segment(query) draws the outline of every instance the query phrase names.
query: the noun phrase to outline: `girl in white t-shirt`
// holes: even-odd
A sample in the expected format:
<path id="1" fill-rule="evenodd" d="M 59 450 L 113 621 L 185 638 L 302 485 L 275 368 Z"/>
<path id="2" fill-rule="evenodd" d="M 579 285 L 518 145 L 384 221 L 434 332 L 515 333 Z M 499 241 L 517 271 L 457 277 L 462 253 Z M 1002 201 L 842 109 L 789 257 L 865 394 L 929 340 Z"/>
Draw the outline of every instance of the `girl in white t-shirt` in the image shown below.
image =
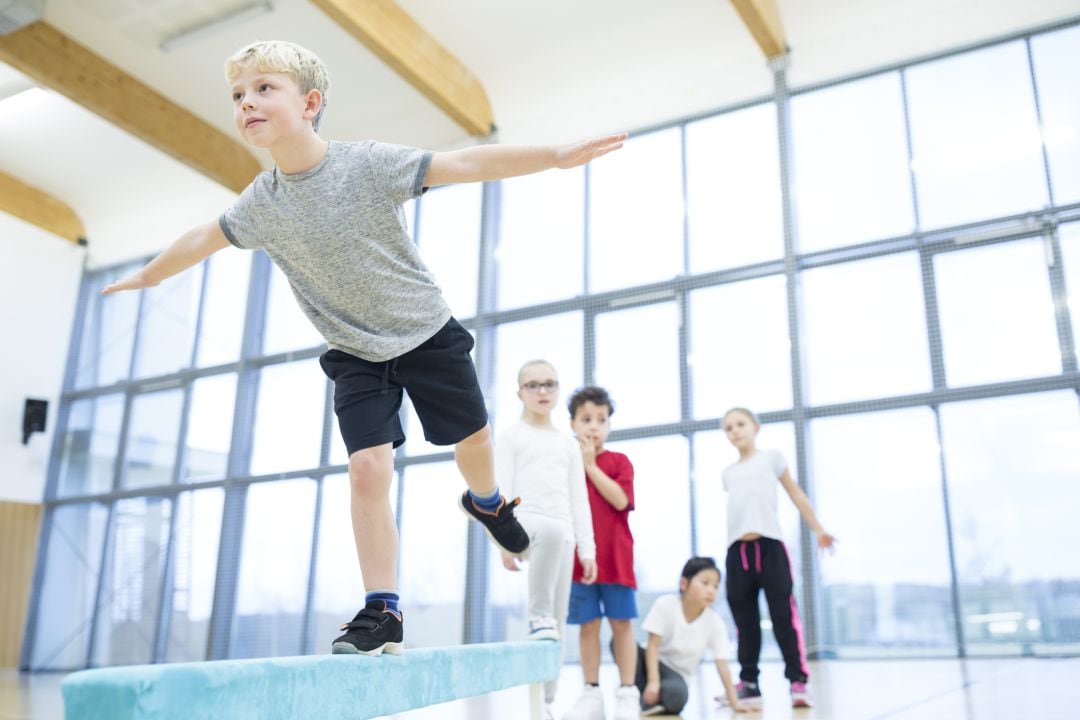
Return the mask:
<path id="1" fill-rule="evenodd" d="M 519 496 L 522 501 L 514 513 L 530 538 L 529 548 L 520 556 L 528 561 L 528 611 L 530 639 L 561 641 L 567 619 L 575 546 L 583 568 L 583 584 L 595 582 L 597 570 L 594 534 L 580 446 L 572 437 L 555 428 L 550 417 L 559 400 L 558 379 L 554 367 L 543 359 L 525 363 L 518 373 L 518 396 L 523 404 L 521 420 L 500 434 L 495 445 L 495 471 L 505 497 Z M 558 681 L 545 682 L 546 713 L 550 716 Z M 502 560 L 508 570 L 519 571 L 518 557 L 503 551 Z"/>
<path id="2" fill-rule="evenodd" d="M 639 650 L 636 683 L 641 693 L 642 715 L 679 714 L 688 700 L 688 682 L 698 668 L 706 649 L 711 649 L 729 703 L 736 712 L 748 712 L 751 708 L 739 702 L 726 659 L 730 651 L 726 625 L 721 616 L 712 609 L 720 581 L 720 572 L 712 557 L 693 557 L 685 564 L 680 581 L 680 594 L 662 596 L 656 600 L 641 626 L 648 634 L 647 647 Z"/>
<path id="3" fill-rule="evenodd" d="M 724 415 L 722 425 L 728 439 L 739 452 L 740 460 L 723 471 L 724 487 L 728 494 L 728 547 L 726 561 L 728 602 L 738 631 L 738 658 L 740 665 L 740 682 L 737 687 L 738 698 L 745 704 L 757 707 L 762 703 L 758 681 L 761 635 L 758 599 L 760 591 L 764 589 L 775 636 L 785 663 L 785 675 L 791 684 L 793 707 L 809 707 L 811 703 L 807 683 L 809 678 L 801 623 L 793 594 L 793 574 L 786 548 L 783 543 L 777 508 L 778 485 L 782 486 L 815 534 L 819 548 L 832 548 L 834 540 L 817 519 L 806 495 L 794 481 L 781 454 L 772 450 L 759 450 L 754 443 L 761 425 L 755 415 L 745 408 L 733 408 Z"/>

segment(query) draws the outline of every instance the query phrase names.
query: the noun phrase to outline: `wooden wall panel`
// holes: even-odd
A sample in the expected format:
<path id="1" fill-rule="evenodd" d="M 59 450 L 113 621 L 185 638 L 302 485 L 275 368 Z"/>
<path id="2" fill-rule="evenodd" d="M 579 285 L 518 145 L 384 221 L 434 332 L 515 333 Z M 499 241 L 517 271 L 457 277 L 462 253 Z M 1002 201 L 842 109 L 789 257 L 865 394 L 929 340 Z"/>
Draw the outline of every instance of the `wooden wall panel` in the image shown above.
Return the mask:
<path id="1" fill-rule="evenodd" d="M 0 502 L 0 668 L 13 668 L 18 666 L 30 594 L 31 583 L 37 552 L 38 535 L 44 506 L 37 504 Z"/>

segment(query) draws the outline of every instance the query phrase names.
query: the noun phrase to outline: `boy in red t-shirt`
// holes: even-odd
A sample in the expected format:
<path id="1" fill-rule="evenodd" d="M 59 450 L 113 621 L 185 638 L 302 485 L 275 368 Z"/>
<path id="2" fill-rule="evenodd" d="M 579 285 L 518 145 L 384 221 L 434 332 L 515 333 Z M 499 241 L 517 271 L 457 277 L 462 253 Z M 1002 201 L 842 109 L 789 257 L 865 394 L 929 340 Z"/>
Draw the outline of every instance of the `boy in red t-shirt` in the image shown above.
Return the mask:
<path id="1" fill-rule="evenodd" d="M 609 434 L 614 405 L 606 390 L 596 386 L 586 386 L 576 391 L 569 401 L 571 424 L 581 447 L 596 544 L 597 577 L 594 584 L 582 584 L 583 569 L 575 554 L 568 623 L 580 625 L 580 657 L 586 686 L 574 706 L 563 716 L 564 720 L 605 720 L 604 705 L 599 683 L 601 618 L 606 616 L 613 633 L 612 648 L 622 685 L 615 691 L 615 720 L 637 719 L 640 715 L 640 695 L 635 683 L 637 649 L 631 621 L 637 617 L 636 584 L 633 567 L 633 539 L 628 522 L 629 513 L 634 509 L 633 467 L 626 455 L 604 449 L 604 444 Z"/>

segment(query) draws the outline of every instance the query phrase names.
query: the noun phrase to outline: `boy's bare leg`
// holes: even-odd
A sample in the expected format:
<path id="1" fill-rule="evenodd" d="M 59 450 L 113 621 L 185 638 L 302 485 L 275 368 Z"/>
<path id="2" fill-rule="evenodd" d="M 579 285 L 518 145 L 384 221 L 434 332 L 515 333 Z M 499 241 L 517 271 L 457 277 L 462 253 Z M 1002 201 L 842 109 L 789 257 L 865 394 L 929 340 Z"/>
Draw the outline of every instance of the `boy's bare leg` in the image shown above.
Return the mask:
<path id="1" fill-rule="evenodd" d="M 599 670 L 601 655 L 600 638 L 601 620 L 598 618 L 592 621 L 580 625 L 579 632 L 579 649 L 581 666 L 585 683 L 599 684 Z"/>
<path id="2" fill-rule="evenodd" d="M 638 648 L 633 633 L 631 621 L 609 619 L 613 635 L 613 646 L 615 661 L 619 671 L 621 685 L 634 685 L 637 667 L 637 654 Z"/>
<path id="3" fill-rule="evenodd" d="M 491 495 L 495 491 L 496 485 L 494 474 L 494 461 L 490 427 L 486 424 L 482 429 L 465 438 L 455 446 L 455 457 L 459 470 L 464 477 L 470 490 L 475 494 L 482 497 Z"/>
<path id="4" fill-rule="evenodd" d="M 389 490 L 393 476 L 393 452 L 391 443 L 353 452 L 349 459 L 349 472 L 351 492 L 351 515 L 355 542 L 364 584 L 366 590 L 397 590 L 398 536 L 389 496 Z"/>

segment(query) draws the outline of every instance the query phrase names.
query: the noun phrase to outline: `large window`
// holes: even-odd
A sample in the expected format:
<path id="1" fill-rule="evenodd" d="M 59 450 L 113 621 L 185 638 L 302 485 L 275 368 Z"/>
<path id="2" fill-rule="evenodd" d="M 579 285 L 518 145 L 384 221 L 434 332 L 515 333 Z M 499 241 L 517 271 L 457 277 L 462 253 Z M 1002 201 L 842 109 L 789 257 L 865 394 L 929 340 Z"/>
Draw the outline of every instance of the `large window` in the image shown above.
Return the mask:
<path id="1" fill-rule="evenodd" d="M 1080 401 L 1076 353 L 1080 332 L 1080 99 L 1075 84 L 1080 23 L 746 104 L 632 136 L 623 149 L 580 169 L 435 189 L 402 208 L 401 217 L 451 307 L 477 340 L 473 355 L 496 437 L 521 417 L 516 374 L 528 359 L 550 360 L 561 380 L 554 425 L 569 436 L 566 400 L 583 383 L 603 385 L 616 402 L 609 448 L 626 453 L 636 469 L 633 528 L 640 610 L 678 587 L 679 570 L 693 551 L 723 560 L 728 544 L 723 469 L 738 458 L 719 426 L 725 410 L 744 405 L 762 416 L 759 447 L 778 449 L 838 544 L 836 554 L 819 554 L 796 508 L 777 483 L 781 527 L 811 652 L 853 656 L 1080 653 L 1080 570 L 1069 551 L 1080 543 L 1071 515 L 1080 451 Z M 332 388 L 317 363 L 326 345 L 267 255 L 228 248 L 198 267 L 151 290 L 102 296 L 99 290 L 144 262 L 87 271 L 47 482 L 45 530 L 24 665 L 38 669 L 321 652 L 362 604 L 365 589 L 355 547 L 347 453 L 333 411 Z M 408 441 L 396 451 L 389 499 L 400 531 L 400 583 L 412 647 L 521 638 L 525 634 L 525 574 L 509 574 L 486 538 L 456 507 L 465 486 L 450 447 L 430 444 L 407 396 L 399 413 Z"/>

